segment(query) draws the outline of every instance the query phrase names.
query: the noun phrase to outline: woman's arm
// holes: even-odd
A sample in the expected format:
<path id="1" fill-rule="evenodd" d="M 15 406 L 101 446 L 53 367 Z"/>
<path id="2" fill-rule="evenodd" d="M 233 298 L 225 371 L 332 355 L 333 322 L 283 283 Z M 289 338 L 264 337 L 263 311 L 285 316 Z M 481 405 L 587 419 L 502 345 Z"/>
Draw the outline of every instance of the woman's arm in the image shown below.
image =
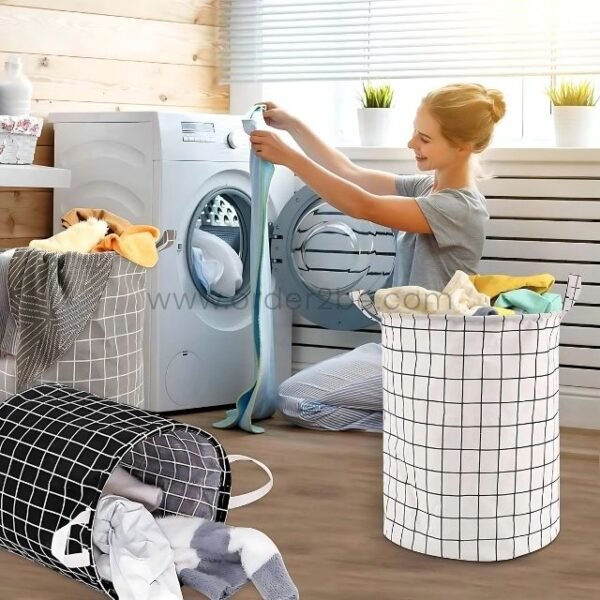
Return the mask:
<path id="1" fill-rule="evenodd" d="M 313 161 L 321 165 L 330 172 L 356 184 L 367 191 L 380 195 L 391 195 L 396 192 L 395 181 L 395 175 L 387 172 L 362 168 L 356 165 L 343 154 L 325 143 L 306 125 L 301 121 L 294 118 L 287 130 L 302 149 Z"/>
<path id="2" fill-rule="evenodd" d="M 297 153 L 287 165 L 301 179 L 322 198 L 345 214 L 360 219 L 366 220 L 401 231 L 428 234 L 432 233 L 430 226 L 414 198 L 409 198 L 390 195 L 378 195 L 368 192 L 352 182 L 347 181 L 317 164 L 309 158 Z"/>
<path id="3" fill-rule="evenodd" d="M 252 147 L 259 157 L 270 162 L 287 166 L 323 199 L 344 213 L 357 218 L 367 220 L 402 231 L 430 234 L 432 230 L 414 198 L 400 197 L 396 195 L 379 195 L 367 191 L 355 183 L 347 180 L 321 166 L 310 158 L 288 145 L 275 134 L 269 131 L 255 130 L 250 136 Z"/>

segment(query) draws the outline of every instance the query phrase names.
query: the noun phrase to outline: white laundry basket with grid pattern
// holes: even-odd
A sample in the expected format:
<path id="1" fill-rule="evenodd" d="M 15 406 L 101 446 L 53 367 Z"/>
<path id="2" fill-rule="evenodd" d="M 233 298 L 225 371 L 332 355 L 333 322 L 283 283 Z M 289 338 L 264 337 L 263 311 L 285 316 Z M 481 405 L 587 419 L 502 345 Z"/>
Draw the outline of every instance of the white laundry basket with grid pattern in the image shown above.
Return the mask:
<path id="1" fill-rule="evenodd" d="M 447 558 L 477 561 L 501 561 L 528 554 L 554 541 L 560 529 L 559 394 L 559 334 L 561 321 L 579 296 L 581 277 L 570 275 L 562 312 L 505 316 L 378 314 L 368 295 L 360 291 L 350 293 L 358 308 L 382 325 L 383 396 L 384 535 L 397 545 L 422 553 Z"/>
<path id="2" fill-rule="evenodd" d="M 248 457 L 228 454 L 210 432 L 64 386 L 53 384 L 43 384 L 29 389 L 0 404 L 0 547 L 41 564 L 118 599 L 112 583 L 101 579 L 97 571 L 92 544 L 92 532 L 98 502 L 102 491 L 113 470 L 120 465 L 140 480 L 163 489 L 163 500 L 153 516 L 180 515 L 194 516 L 220 522 L 226 521 L 228 510 L 254 502 L 270 491 L 273 483 L 272 474 L 265 465 Z M 260 466 L 269 477 L 269 481 L 257 490 L 231 498 L 230 463 L 246 459 Z"/>

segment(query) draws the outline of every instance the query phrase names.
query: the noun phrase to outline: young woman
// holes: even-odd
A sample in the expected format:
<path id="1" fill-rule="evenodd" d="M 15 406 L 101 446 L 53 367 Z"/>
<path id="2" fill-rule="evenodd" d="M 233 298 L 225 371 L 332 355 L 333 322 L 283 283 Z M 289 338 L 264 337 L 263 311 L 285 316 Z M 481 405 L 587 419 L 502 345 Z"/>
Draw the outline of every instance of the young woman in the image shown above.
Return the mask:
<path id="1" fill-rule="evenodd" d="M 394 285 L 415 285 L 441 292 L 456 270 L 474 274 L 482 254 L 488 215 L 483 195 L 476 188 L 471 157 L 485 149 L 490 142 L 495 125 L 505 114 L 505 104 L 502 92 L 475 84 L 453 84 L 434 90 L 424 97 L 415 117 L 413 134 L 407 146 L 413 150 L 419 171 L 433 171 L 432 175 L 403 176 L 359 167 L 325 143 L 303 123 L 272 103 L 268 103 L 263 117 L 269 126 L 288 131 L 304 152 L 292 148 L 271 131 L 257 130 L 250 135 L 252 147 L 262 159 L 288 167 L 324 200 L 346 214 L 399 230 Z M 297 425 L 320 429 L 357 429 L 380 430 L 382 426 L 382 380 L 380 347 L 376 344 L 367 344 L 349 353 L 310 367 L 284 382 L 280 389 L 280 410 Z"/>

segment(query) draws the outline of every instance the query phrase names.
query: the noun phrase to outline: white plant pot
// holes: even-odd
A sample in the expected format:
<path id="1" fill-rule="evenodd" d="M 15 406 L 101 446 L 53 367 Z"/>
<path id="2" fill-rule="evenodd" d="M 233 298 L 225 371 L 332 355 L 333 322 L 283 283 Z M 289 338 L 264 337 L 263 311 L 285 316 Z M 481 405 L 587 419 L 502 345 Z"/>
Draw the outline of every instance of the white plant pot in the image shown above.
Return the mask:
<path id="1" fill-rule="evenodd" d="M 555 142 L 557 147 L 590 147 L 593 143 L 593 137 L 596 113 L 596 106 L 553 106 L 553 115 L 555 134 Z"/>
<path id="2" fill-rule="evenodd" d="M 360 139 L 362 146 L 398 146 L 400 134 L 400 111 L 393 108 L 359 108 L 357 111 Z"/>

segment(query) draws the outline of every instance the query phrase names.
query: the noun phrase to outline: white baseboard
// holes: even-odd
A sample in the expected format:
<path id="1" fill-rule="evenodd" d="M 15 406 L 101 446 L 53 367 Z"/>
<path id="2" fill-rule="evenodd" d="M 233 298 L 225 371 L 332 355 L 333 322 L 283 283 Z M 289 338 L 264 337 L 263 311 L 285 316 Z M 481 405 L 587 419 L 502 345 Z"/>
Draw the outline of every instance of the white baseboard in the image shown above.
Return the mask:
<path id="1" fill-rule="evenodd" d="M 570 386 L 560 386 L 560 426 L 590 429 L 600 429 L 600 389 L 596 388 L 586 388 Z"/>

